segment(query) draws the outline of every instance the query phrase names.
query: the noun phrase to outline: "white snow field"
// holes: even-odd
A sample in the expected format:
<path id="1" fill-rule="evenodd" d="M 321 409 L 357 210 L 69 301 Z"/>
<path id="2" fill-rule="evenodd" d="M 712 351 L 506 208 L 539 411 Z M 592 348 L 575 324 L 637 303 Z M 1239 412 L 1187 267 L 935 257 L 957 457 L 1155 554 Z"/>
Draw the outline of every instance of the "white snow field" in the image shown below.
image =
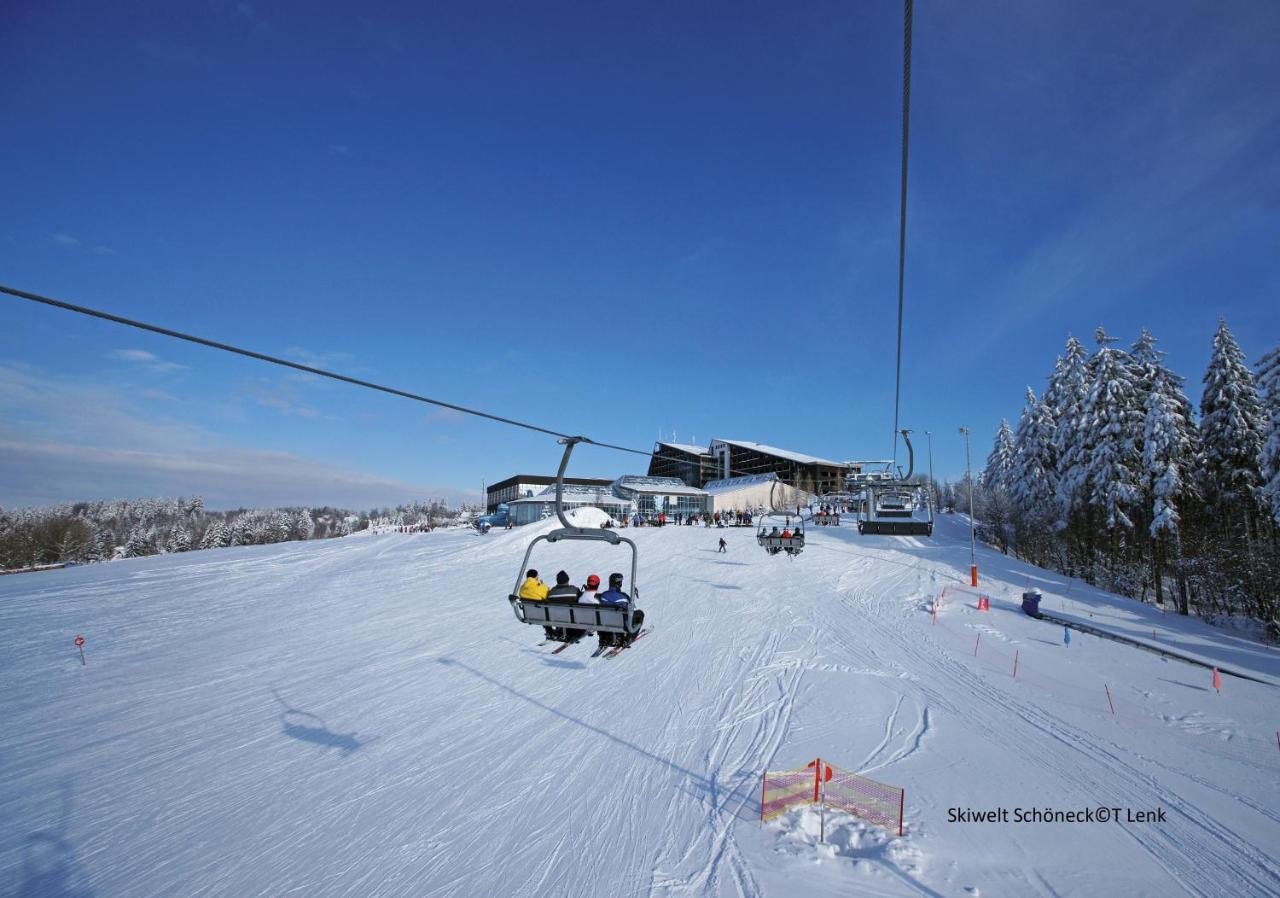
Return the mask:
<path id="1" fill-rule="evenodd" d="M 640 549 L 642 603 L 655 630 L 615 659 L 593 658 L 589 641 L 552 656 L 538 628 L 518 624 L 506 600 L 528 540 L 551 523 L 509 532 L 362 535 L 330 541 L 204 551 L 0 578 L 0 896 L 401 895 L 451 896 L 1256 895 L 1280 893 L 1280 688 L 1225 676 L 1217 694 L 1210 672 L 1078 632 L 1065 647 L 1060 628 L 1022 615 L 1016 599 L 1028 580 L 1045 590 L 1045 607 L 1277 681 L 1277 651 L 979 550 L 987 613 L 967 591 L 968 529 L 961 518 L 941 518 L 935 538 L 859 537 L 853 527 L 814 529 L 800 558 L 766 557 L 749 529 L 628 529 Z M 906 790 L 904 837 L 828 812 L 826 844 L 818 844 L 818 813 L 805 807 L 760 826 L 761 772 L 802 766 L 815 757 Z M 629 570 L 624 546 L 540 543 L 532 561 L 545 579 Z M 1119 807 L 1122 822 L 950 823 L 949 808 L 1078 810 Z M 1141 811 L 1164 811 L 1164 822 L 1123 822 Z M 935 624 L 929 607 L 946 587 Z M 85 665 L 72 642 L 85 635 Z"/>

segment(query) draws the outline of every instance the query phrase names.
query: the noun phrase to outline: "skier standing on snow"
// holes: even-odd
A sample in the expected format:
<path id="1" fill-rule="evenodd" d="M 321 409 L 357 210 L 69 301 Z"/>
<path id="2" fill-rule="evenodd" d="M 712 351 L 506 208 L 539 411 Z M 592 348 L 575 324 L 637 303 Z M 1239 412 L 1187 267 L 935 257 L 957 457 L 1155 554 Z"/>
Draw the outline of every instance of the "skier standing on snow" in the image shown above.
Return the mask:
<path id="1" fill-rule="evenodd" d="M 718 553 L 727 553 L 727 544 L 725 539 L 722 536 L 719 540 L 719 544 Z"/>

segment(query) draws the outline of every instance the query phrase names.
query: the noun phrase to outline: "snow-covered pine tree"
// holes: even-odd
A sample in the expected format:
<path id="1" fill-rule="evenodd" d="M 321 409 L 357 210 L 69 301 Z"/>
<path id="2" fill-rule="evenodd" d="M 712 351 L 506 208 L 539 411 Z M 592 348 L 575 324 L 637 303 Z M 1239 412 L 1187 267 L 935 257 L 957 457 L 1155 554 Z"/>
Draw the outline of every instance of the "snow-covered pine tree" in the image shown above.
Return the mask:
<path id="1" fill-rule="evenodd" d="M 1086 350 L 1074 336 L 1069 336 L 1063 356 L 1059 357 L 1049 378 L 1042 403 L 1054 416 L 1053 450 L 1056 457 L 1056 472 L 1057 526 L 1064 529 L 1068 524 L 1072 513 L 1083 503 L 1085 475 L 1089 449 L 1082 411 L 1088 388 L 1086 381 Z"/>
<path id="2" fill-rule="evenodd" d="M 294 518 L 293 527 L 295 538 L 302 540 L 309 540 L 313 535 L 315 526 L 312 517 L 311 511 L 308 507 L 298 510 Z"/>
<path id="3" fill-rule="evenodd" d="M 1265 416 L 1265 438 L 1260 460 L 1261 476 L 1262 481 L 1260 495 L 1264 509 L 1275 524 L 1280 524 L 1280 343 L 1257 362 L 1257 383 L 1260 390 Z"/>
<path id="4" fill-rule="evenodd" d="M 984 485 L 991 489 L 1007 490 L 1009 485 L 1008 480 L 1015 459 L 1015 449 L 1013 433 L 1006 419 L 1002 419 L 994 440 L 992 450 L 987 459 L 984 476 Z"/>
<path id="5" fill-rule="evenodd" d="M 206 531 L 200 543 L 200 549 L 207 549 L 224 547 L 228 544 L 229 534 L 228 529 L 222 520 L 218 519 L 212 522 Z"/>
<path id="6" fill-rule="evenodd" d="M 1181 392 L 1168 384 L 1166 374 L 1158 369 L 1147 397 L 1144 422 L 1143 476 L 1145 491 L 1151 500 L 1149 532 L 1153 540 L 1153 578 L 1155 583 L 1157 603 L 1163 603 L 1163 568 L 1171 547 L 1180 569 L 1181 549 L 1180 539 L 1181 519 L 1180 510 L 1192 472 L 1187 466 L 1190 455 L 1192 425 L 1184 416 L 1182 407 L 1175 394 Z M 1179 613 L 1189 613 L 1185 584 L 1180 582 Z"/>
<path id="7" fill-rule="evenodd" d="M 191 535 L 182 522 L 179 522 L 174 525 L 169 542 L 168 552 L 185 552 L 191 550 Z"/>
<path id="8" fill-rule="evenodd" d="M 155 554 L 154 542 L 149 528 L 140 523 L 135 525 L 131 530 L 123 551 L 123 557 L 141 557 Z"/>
<path id="9" fill-rule="evenodd" d="M 229 532 L 227 546 L 253 545 L 253 539 L 250 531 L 247 513 L 242 513 L 237 515 L 228 528 Z"/>
<path id="10" fill-rule="evenodd" d="M 1114 342 L 1100 326 L 1096 333 L 1099 346 L 1093 365 L 1093 378 L 1082 412 L 1090 452 L 1083 469 L 1088 486 L 1088 502 L 1103 510 L 1105 526 L 1109 530 L 1134 528 L 1130 515 L 1139 497 L 1141 457 L 1139 450 L 1145 413 L 1128 354 L 1110 345 Z"/>
<path id="11" fill-rule="evenodd" d="M 1010 476 L 1015 462 L 1015 451 L 1013 434 L 1006 419 L 1002 419 L 982 476 L 981 503 L 980 516 L 990 528 L 1001 551 L 1007 553 L 1012 537 L 1012 511 L 1009 490 Z"/>
<path id="12" fill-rule="evenodd" d="M 1212 355 L 1205 376 L 1201 407 L 1200 433 L 1203 457 L 1201 482 L 1207 507 L 1225 530 L 1241 533 L 1247 539 L 1252 533 L 1258 517 L 1257 491 L 1261 484 L 1260 458 L 1262 453 L 1264 427 L 1262 407 L 1252 374 L 1244 362 L 1243 354 L 1224 319 L 1220 319 L 1213 341 Z"/>
<path id="13" fill-rule="evenodd" d="M 1026 401 L 1014 437 L 1014 462 L 1007 479 L 1015 537 L 1019 555 L 1041 564 L 1048 562 L 1052 539 L 1050 532 L 1055 516 L 1055 487 L 1056 471 L 1052 469 L 1054 427 L 1045 407 L 1029 386 L 1026 391 Z"/>

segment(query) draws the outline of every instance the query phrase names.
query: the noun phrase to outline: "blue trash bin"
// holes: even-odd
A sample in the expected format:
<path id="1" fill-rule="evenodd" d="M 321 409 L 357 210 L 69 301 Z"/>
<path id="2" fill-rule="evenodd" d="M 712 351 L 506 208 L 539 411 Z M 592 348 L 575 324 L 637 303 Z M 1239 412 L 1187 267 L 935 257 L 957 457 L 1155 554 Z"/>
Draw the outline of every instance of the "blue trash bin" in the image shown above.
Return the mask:
<path id="1" fill-rule="evenodd" d="M 1022 609 L 1026 614 L 1035 618 L 1040 618 L 1039 605 L 1043 595 L 1038 591 L 1030 591 L 1022 593 Z"/>

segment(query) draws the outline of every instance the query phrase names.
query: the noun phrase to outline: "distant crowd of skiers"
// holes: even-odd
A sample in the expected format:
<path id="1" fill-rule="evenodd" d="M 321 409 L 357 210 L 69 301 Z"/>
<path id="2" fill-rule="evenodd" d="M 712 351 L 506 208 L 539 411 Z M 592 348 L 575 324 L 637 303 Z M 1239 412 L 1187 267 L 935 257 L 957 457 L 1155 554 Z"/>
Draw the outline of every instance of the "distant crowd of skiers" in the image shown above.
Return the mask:
<path id="1" fill-rule="evenodd" d="M 623 590 L 624 578 L 621 573 L 612 573 L 609 577 L 607 590 L 598 593 L 601 581 L 598 575 L 591 573 L 582 587 L 572 586 L 569 574 L 563 569 L 556 574 L 556 586 L 550 588 L 540 580 L 537 569 L 529 569 L 518 593 L 518 598 L 537 601 L 549 599 L 587 604 L 627 606 L 632 600 Z M 573 643 L 590 634 L 586 630 L 545 626 L 546 639 Z M 622 634 L 599 632 L 599 649 L 625 644 L 628 637 Z M 643 624 L 644 612 L 635 608 L 632 613 L 633 624 L 637 629 Z"/>

